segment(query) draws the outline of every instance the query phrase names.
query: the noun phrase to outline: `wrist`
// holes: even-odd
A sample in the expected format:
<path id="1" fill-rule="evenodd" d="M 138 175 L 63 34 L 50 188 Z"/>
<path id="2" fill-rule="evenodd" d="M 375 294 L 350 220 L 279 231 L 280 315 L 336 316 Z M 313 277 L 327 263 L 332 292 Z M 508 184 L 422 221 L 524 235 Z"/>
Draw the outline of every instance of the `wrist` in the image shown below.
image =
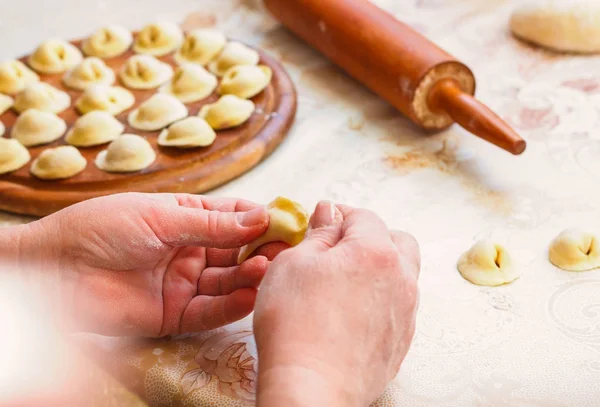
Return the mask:
<path id="1" fill-rule="evenodd" d="M 8 227 L 0 229 L 0 263 L 16 271 L 21 272 L 44 269 L 55 269 L 57 257 L 53 252 L 51 243 L 56 237 L 49 236 L 39 221 L 28 224 Z"/>

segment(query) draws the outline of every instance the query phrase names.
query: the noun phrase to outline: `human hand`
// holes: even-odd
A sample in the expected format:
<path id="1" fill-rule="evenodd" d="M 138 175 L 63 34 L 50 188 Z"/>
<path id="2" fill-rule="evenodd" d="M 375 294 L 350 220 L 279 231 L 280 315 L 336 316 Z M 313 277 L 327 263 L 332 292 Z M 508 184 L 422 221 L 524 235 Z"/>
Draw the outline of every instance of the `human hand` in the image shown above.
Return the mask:
<path id="1" fill-rule="evenodd" d="M 301 244 L 280 254 L 272 263 L 260 287 L 254 315 L 254 329 L 259 355 L 258 406 L 282 405 L 293 406 L 364 406 L 375 400 L 397 373 L 412 341 L 418 297 L 417 281 L 420 265 L 419 246 L 409 234 L 390 231 L 373 212 L 320 202 L 311 219 L 310 230 Z"/>

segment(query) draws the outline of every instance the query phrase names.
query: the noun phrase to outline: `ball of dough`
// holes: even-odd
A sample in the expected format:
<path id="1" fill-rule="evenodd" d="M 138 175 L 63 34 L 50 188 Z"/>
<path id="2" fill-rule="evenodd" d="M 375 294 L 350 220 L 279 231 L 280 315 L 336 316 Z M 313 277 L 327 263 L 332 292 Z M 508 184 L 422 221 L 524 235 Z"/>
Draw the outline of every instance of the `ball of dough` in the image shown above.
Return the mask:
<path id="1" fill-rule="evenodd" d="M 537 0 L 523 4 L 514 11 L 510 21 L 510 26 L 514 35 L 525 40 L 550 49 L 567 52 L 590 53 L 600 52 L 600 3 L 596 0 L 573 0 L 569 1 L 557 0 Z"/>
<path id="2" fill-rule="evenodd" d="M 14 100 L 12 97 L 0 93 L 0 115 L 1 115 L 11 108 L 14 104 Z"/>
<path id="3" fill-rule="evenodd" d="M 188 114 L 187 108 L 176 97 L 163 93 L 159 93 L 154 95 L 144 102 L 136 109 L 129 114 L 128 119 L 130 126 L 136 129 L 144 131 L 153 131 L 162 129 L 174 122 L 185 118 Z"/>
<path id="4" fill-rule="evenodd" d="M 70 96 L 66 93 L 44 82 L 34 82 L 27 85 L 23 91 L 16 95 L 13 108 L 18 112 L 22 113 L 29 109 L 35 109 L 46 112 L 59 114 L 70 106 L 71 100 Z"/>
<path id="5" fill-rule="evenodd" d="M 103 111 L 92 111 L 79 118 L 68 132 L 65 138 L 66 142 L 77 147 L 87 147 L 101 145 L 112 141 L 118 138 L 124 131 L 124 125 L 113 117 L 110 113 Z"/>
<path id="6" fill-rule="evenodd" d="M 259 53 L 255 50 L 239 42 L 229 42 L 218 57 L 209 64 L 209 70 L 221 78 L 231 67 L 242 65 L 258 65 L 260 58 Z"/>
<path id="7" fill-rule="evenodd" d="M 176 24 L 168 22 L 158 22 L 146 26 L 140 31 L 135 40 L 133 48 L 136 53 L 152 55 L 153 56 L 163 56 L 174 51 L 180 46 L 183 41 L 183 33 L 180 27 Z"/>
<path id="8" fill-rule="evenodd" d="M 226 37 L 219 31 L 212 29 L 199 29 L 191 31 L 187 34 L 185 40 L 180 48 L 175 55 L 175 59 L 179 64 L 192 63 L 200 65 L 206 65 L 221 53 L 227 42 Z"/>
<path id="9" fill-rule="evenodd" d="M 17 118 L 12 129 L 11 137 L 17 140 L 26 147 L 36 146 L 50 143 L 60 138 L 66 130 L 67 126 L 64 120 L 52 113 L 45 112 L 34 109 L 29 109 Z"/>
<path id="10" fill-rule="evenodd" d="M 84 90 L 89 86 L 98 84 L 109 85 L 113 84 L 115 80 L 115 75 L 112 69 L 107 66 L 104 61 L 96 57 L 89 57 L 85 59 L 78 65 L 64 75 L 62 80 L 65 86 L 77 90 Z"/>
<path id="11" fill-rule="evenodd" d="M 258 66 L 243 65 L 236 66 L 228 70 L 221 82 L 218 89 L 218 93 L 222 95 L 229 94 L 237 96 L 244 99 L 252 98 L 264 90 L 270 82 L 272 77 L 272 69 L 265 65 Z"/>
<path id="12" fill-rule="evenodd" d="M 0 64 L 0 93 L 4 93 L 13 95 L 22 91 L 30 83 L 39 81 L 39 76 L 24 64 L 17 60 L 9 60 Z"/>
<path id="13" fill-rule="evenodd" d="M 46 74 L 55 74 L 64 72 L 72 68 L 81 62 L 83 58 L 82 54 L 77 47 L 63 40 L 57 39 L 50 39 L 41 44 L 28 59 L 29 66 L 39 73 Z"/>
<path id="14" fill-rule="evenodd" d="M 482 286 L 497 286 L 510 283 L 519 278 L 519 273 L 513 263 L 508 251 L 501 245 L 488 240 L 483 240 L 478 242 L 460 257 L 457 266 L 460 273 L 464 278 L 474 284 Z"/>
<path id="15" fill-rule="evenodd" d="M 567 229 L 559 234 L 550 244 L 549 253 L 549 260 L 556 266 L 564 270 L 571 271 L 583 271 L 595 269 L 600 267 L 600 245 L 597 237 L 593 234 L 574 229 Z"/>
<path id="16" fill-rule="evenodd" d="M 5 174 L 9 172 L 15 171 L 21 168 L 29 162 L 31 157 L 26 147 L 25 147 L 16 140 L 3 138 L 0 137 L 0 174 Z"/>
<path id="17" fill-rule="evenodd" d="M 217 135 L 204 119 L 197 117 L 188 117 L 171 125 L 168 129 L 163 130 L 158 137 L 158 144 L 162 146 L 184 148 L 207 147 L 214 143 Z"/>
<path id="18" fill-rule="evenodd" d="M 82 50 L 86 55 L 105 59 L 116 57 L 126 52 L 133 42 L 133 37 L 130 31 L 123 27 L 115 25 L 111 25 L 100 29 L 95 32 L 87 39 L 82 43 Z"/>
<path id="19" fill-rule="evenodd" d="M 202 67 L 198 65 L 186 64 L 179 67 L 176 71 L 170 83 L 161 88 L 161 91 L 172 95 L 178 98 L 182 103 L 192 103 L 203 99 L 211 95 L 217 86 L 218 80 L 215 75 L 211 74 Z"/>
<path id="20" fill-rule="evenodd" d="M 87 164 L 86 160 L 81 154 L 77 148 L 70 146 L 60 146 L 44 150 L 33 162 L 30 171 L 36 177 L 43 180 L 55 180 L 71 178 L 84 170 Z"/>
<path id="21" fill-rule="evenodd" d="M 128 59 L 122 68 L 119 73 L 119 77 L 122 83 L 129 88 L 142 90 L 153 89 L 169 81 L 173 75 L 173 70 L 171 66 L 149 55 L 134 55 Z"/>
<path id="22" fill-rule="evenodd" d="M 148 167 L 155 161 L 156 155 L 149 142 L 145 139 L 137 135 L 131 134 L 123 134 L 109 145 L 107 149 L 99 153 L 95 161 L 97 167 L 103 171 L 110 172 L 122 173 L 139 171 Z"/>
<path id="23" fill-rule="evenodd" d="M 94 111 L 105 111 L 113 115 L 117 115 L 133 106 L 135 102 L 135 98 L 131 92 L 124 88 L 104 85 L 94 85 L 87 88 L 77 100 L 75 106 L 79 113 L 84 114 Z"/>
<path id="24" fill-rule="evenodd" d="M 218 130 L 222 130 L 239 126 L 246 122 L 251 116 L 255 108 L 253 101 L 242 99 L 233 95 L 224 95 L 217 102 L 203 106 L 198 115 L 206 120 L 213 129 Z"/>
<path id="25" fill-rule="evenodd" d="M 259 238 L 247 245 L 241 248 L 238 257 L 238 264 L 240 264 L 245 260 L 257 249 L 264 244 L 274 242 L 284 242 L 291 246 L 295 246 L 303 240 L 309 223 L 309 215 L 300 204 L 284 197 L 278 197 L 268 205 L 267 210 L 270 220 L 267 231 Z"/>

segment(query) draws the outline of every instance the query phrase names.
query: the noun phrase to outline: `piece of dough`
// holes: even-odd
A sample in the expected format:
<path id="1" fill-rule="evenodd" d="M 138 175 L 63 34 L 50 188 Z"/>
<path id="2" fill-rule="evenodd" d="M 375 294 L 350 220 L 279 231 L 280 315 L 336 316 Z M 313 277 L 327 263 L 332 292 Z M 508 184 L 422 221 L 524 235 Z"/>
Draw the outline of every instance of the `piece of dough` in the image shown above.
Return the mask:
<path id="1" fill-rule="evenodd" d="M 124 85 L 132 89 L 140 89 L 142 90 L 153 89 L 169 81 L 173 75 L 173 70 L 170 65 L 161 61 L 150 55 L 134 55 L 127 60 L 119 73 L 119 78 Z"/>
<path id="2" fill-rule="evenodd" d="M 104 85 L 94 85 L 87 88 L 77 100 L 75 106 L 79 113 L 84 114 L 97 110 L 101 111 L 105 111 L 113 115 L 117 115 L 133 106 L 135 102 L 135 98 L 131 92 L 124 88 Z"/>
<path id="3" fill-rule="evenodd" d="M 127 172 L 135 172 L 149 167 L 156 160 L 156 154 L 147 140 L 137 135 L 131 134 L 123 134 L 109 145 L 107 149 L 99 153 L 95 161 L 97 167 L 103 171 L 120 173 Z"/>
<path id="4" fill-rule="evenodd" d="M 254 111 L 255 106 L 252 101 L 239 98 L 233 95 L 226 95 L 221 97 L 218 101 L 212 104 L 208 104 L 202 107 L 198 115 L 206 120 L 213 129 L 218 130 L 222 130 L 239 126 L 246 122 L 251 116 Z"/>
<path id="5" fill-rule="evenodd" d="M 201 65 L 205 65 L 218 56 L 225 46 L 227 42 L 226 37 L 219 31 L 212 29 L 198 29 L 188 33 L 182 45 L 173 58 L 180 64 L 191 63 Z"/>
<path id="6" fill-rule="evenodd" d="M 128 119 L 129 125 L 136 129 L 146 131 L 153 131 L 162 129 L 175 122 L 184 118 L 188 115 L 187 109 L 183 103 L 173 96 L 163 93 L 159 93 L 152 96 L 129 114 Z"/>
<path id="7" fill-rule="evenodd" d="M 42 43 L 31 55 L 28 59 L 28 63 L 30 67 L 39 73 L 46 74 L 55 74 L 64 72 L 74 67 L 80 63 L 83 58 L 82 54 L 77 47 L 63 40 L 57 39 L 51 39 Z"/>
<path id="8" fill-rule="evenodd" d="M 171 125 L 168 129 L 164 129 L 160 134 L 158 138 L 158 144 L 162 146 L 185 148 L 206 147 L 212 145 L 216 138 L 216 133 L 208 124 L 205 120 L 199 117 L 188 117 Z"/>
<path id="9" fill-rule="evenodd" d="M 77 148 L 70 146 L 60 146 L 45 150 L 34 160 L 31 166 L 30 172 L 36 177 L 43 180 L 57 180 L 70 178 L 78 174 L 84 170 L 87 164 L 86 160 L 82 155 Z"/>
<path id="10" fill-rule="evenodd" d="M 10 172 L 15 171 L 21 168 L 29 162 L 31 158 L 27 148 L 16 140 L 12 139 L 8 139 L 0 137 L 0 174 L 4 174 Z"/>
<path id="11" fill-rule="evenodd" d="M 246 99 L 252 98 L 264 90 L 270 82 L 272 77 L 272 70 L 268 66 L 262 65 L 258 66 L 246 65 L 240 65 L 229 69 L 219 85 L 218 92 L 220 95 L 231 94 Z"/>
<path id="12" fill-rule="evenodd" d="M 0 64 L 0 93 L 10 94 L 13 95 L 19 93 L 30 83 L 39 81 L 39 76 L 20 61 L 16 60 L 9 60 Z"/>
<path id="13" fill-rule="evenodd" d="M 284 242 L 291 246 L 295 246 L 303 240 L 309 223 L 309 215 L 300 204 L 284 197 L 278 197 L 268 205 L 267 210 L 270 220 L 267 231 L 259 238 L 247 245 L 241 248 L 238 257 L 238 264 L 240 264 L 248 258 L 256 249 L 265 244 L 273 242 Z"/>
<path id="14" fill-rule="evenodd" d="M 34 109 L 29 109 L 18 117 L 14 124 L 11 133 L 11 137 L 17 140 L 26 147 L 41 145 L 50 143 L 60 138 L 65 133 L 67 126 L 64 120 L 52 113 L 41 111 Z"/>
<path id="15" fill-rule="evenodd" d="M 115 79 L 115 75 L 112 69 L 107 66 L 102 59 L 95 57 L 89 57 L 84 59 L 81 63 L 64 75 L 62 80 L 64 85 L 75 90 L 83 90 L 92 85 L 102 84 L 103 85 L 110 85 L 114 83 Z"/>
<path id="16" fill-rule="evenodd" d="M 519 273 L 513 263 L 508 251 L 501 245 L 488 240 L 483 240 L 478 242 L 460 257 L 457 267 L 461 275 L 467 280 L 474 284 L 482 286 L 497 286 L 510 283 L 519 278 Z"/>
<path id="17" fill-rule="evenodd" d="M 22 113 L 29 109 L 34 109 L 57 114 L 65 110 L 70 106 L 71 100 L 69 94 L 43 82 L 34 82 L 27 85 L 24 90 L 16 95 L 13 108 L 18 112 Z"/>
<path id="18" fill-rule="evenodd" d="M 511 30 L 515 36 L 550 49 L 567 52 L 588 53 L 600 52 L 600 2 L 596 0 L 535 0 L 521 5 L 513 12 L 510 22 Z"/>
<path id="19" fill-rule="evenodd" d="M 552 242 L 549 249 L 549 259 L 552 264 L 564 270 L 571 271 L 585 271 L 600 268 L 600 245 L 597 236 L 593 234 L 574 229 L 567 229 L 559 234 Z"/>
<path id="20" fill-rule="evenodd" d="M 192 103 L 203 99 L 211 95 L 217 86 L 218 81 L 217 77 L 206 70 L 200 65 L 186 64 L 179 67 L 176 71 L 170 83 L 161 88 L 161 91 L 172 95 L 178 98 L 182 103 Z"/>
<path id="21" fill-rule="evenodd" d="M 101 145 L 112 141 L 118 138 L 123 132 L 126 127 L 108 112 L 102 111 L 92 111 L 79 118 L 68 132 L 65 138 L 66 142 L 77 147 L 87 147 Z"/>
<path id="22" fill-rule="evenodd" d="M 14 104 L 14 99 L 11 97 L 7 95 L 0 93 L 0 115 L 1 115 L 11 108 Z"/>
<path id="23" fill-rule="evenodd" d="M 140 31 L 135 40 L 133 48 L 136 53 L 157 56 L 163 56 L 176 50 L 183 43 L 183 33 L 180 27 L 176 24 L 169 22 L 158 22 L 146 26 Z"/>
<path id="24" fill-rule="evenodd" d="M 209 70 L 219 77 L 223 76 L 231 67 L 242 65 L 258 65 L 260 58 L 259 53 L 255 50 L 239 42 L 229 42 L 218 57 L 209 64 Z"/>
<path id="25" fill-rule="evenodd" d="M 123 27 L 116 25 L 111 25 L 99 29 L 83 42 L 82 47 L 83 52 L 88 56 L 96 57 L 106 59 L 116 57 L 126 52 L 133 42 L 133 37 L 130 31 Z"/>

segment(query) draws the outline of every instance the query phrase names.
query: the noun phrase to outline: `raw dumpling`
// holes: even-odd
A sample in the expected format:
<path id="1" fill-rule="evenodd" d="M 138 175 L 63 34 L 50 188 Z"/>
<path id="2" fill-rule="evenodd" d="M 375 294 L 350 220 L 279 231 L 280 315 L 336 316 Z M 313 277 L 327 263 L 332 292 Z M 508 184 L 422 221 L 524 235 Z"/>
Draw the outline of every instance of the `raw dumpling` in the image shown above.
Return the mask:
<path id="1" fill-rule="evenodd" d="M 119 77 L 125 86 L 134 89 L 153 89 L 169 81 L 173 75 L 173 71 L 170 65 L 148 55 L 135 55 L 129 58 L 119 73 Z"/>
<path id="2" fill-rule="evenodd" d="M 238 265 L 244 261 L 257 249 L 264 244 L 274 242 L 284 242 L 291 246 L 295 246 L 303 240 L 309 223 L 309 216 L 300 204 L 284 197 L 278 197 L 268 205 L 267 209 L 270 219 L 269 225 L 266 232 L 259 238 L 247 245 L 241 248 L 238 257 Z"/>
<path id="3" fill-rule="evenodd" d="M 15 94 L 20 92 L 30 83 L 39 81 L 39 76 L 20 61 L 16 60 L 9 60 L 0 64 L 0 93 Z"/>
<path id="4" fill-rule="evenodd" d="M 600 246 L 597 237 L 593 234 L 571 229 L 567 229 L 560 234 L 552 241 L 549 251 L 549 260 L 556 266 L 564 270 L 571 271 L 584 271 L 594 269 L 600 267 Z"/>
<path id="5" fill-rule="evenodd" d="M 223 49 L 227 42 L 226 37 L 219 31 L 212 29 L 200 29 L 189 32 L 186 36 L 185 40 L 180 48 L 175 55 L 175 59 L 179 64 L 190 63 L 201 65 L 206 65 L 217 56 Z"/>
<path id="6" fill-rule="evenodd" d="M 100 145 L 114 140 L 124 132 L 124 125 L 116 119 L 110 113 L 103 111 L 92 111 L 79 118 L 68 132 L 65 138 L 66 142 L 77 147 L 86 147 Z"/>
<path id="7" fill-rule="evenodd" d="M 3 138 L 0 137 L 0 174 L 4 174 L 10 172 L 18 170 L 30 161 L 30 155 L 27 149 L 20 143 L 16 140 Z"/>
<path id="8" fill-rule="evenodd" d="M 36 158 L 32 164 L 30 171 L 37 178 L 45 180 L 53 180 L 64 179 L 72 177 L 83 171 L 87 165 L 87 161 L 81 154 L 77 148 L 70 146 L 60 146 L 45 150 Z"/>
<path id="9" fill-rule="evenodd" d="M 117 115 L 122 112 L 130 108 L 135 103 L 135 99 L 132 93 L 125 88 L 103 85 L 94 85 L 87 88 L 77 100 L 75 104 L 76 109 L 82 114 L 97 110 L 101 111 L 105 111 L 113 115 Z"/>
<path id="10" fill-rule="evenodd" d="M 179 67 L 176 71 L 171 81 L 160 90 L 176 97 L 183 103 L 191 103 L 205 98 L 212 94 L 217 86 L 218 80 L 215 76 L 207 71 L 199 65 L 187 64 Z"/>
<path id="11" fill-rule="evenodd" d="M 64 72 L 78 65 L 83 59 L 81 52 L 73 45 L 63 40 L 57 39 L 50 39 L 41 44 L 28 59 L 29 66 L 39 73 L 46 74 L 55 74 Z"/>
<path id="12" fill-rule="evenodd" d="M 12 138 L 17 140 L 22 144 L 27 147 L 35 146 L 50 143 L 60 138 L 66 130 L 67 126 L 64 120 L 52 113 L 41 111 L 34 109 L 29 109 L 18 117 L 14 124 L 11 134 Z"/>
<path id="13" fill-rule="evenodd" d="M 115 25 L 111 25 L 98 30 L 89 37 L 82 45 L 82 50 L 86 55 L 105 59 L 115 57 L 120 55 L 127 51 L 133 42 L 133 37 L 130 31 L 120 26 Z"/>
<path id="14" fill-rule="evenodd" d="M 257 65 L 260 59 L 258 52 L 239 42 L 229 42 L 225 47 L 220 55 L 213 61 L 209 65 L 209 70 L 221 78 L 228 70 L 234 66 L 243 65 Z"/>
<path id="15" fill-rule="evenodd" d="M 129 134 L 124 134 L 111 143 L 106 150 L 99 153 L 95 162 L 97 167 L 103 171 L 112 172 L 132 172 L 141 170 L 146 168 L 152 164 L 156 158 L 156 154 L 147 140 L 137 135 Z"/>
<path id="16" fill-rule="evenodd" d="M 216 138 L 216 134 L 204 119 L 197 117 L 190 117 L 172 124 L 169 128 L 162 131 L 158 138 L 158 144 L 162 146 L 166 146 L 184 148 L 190 148 L 211 146 Z"/>
<path id="17" fill-rule="evenodd" d="M 85 59 L 76 67 L 65 74 L 62 80 L 65 86 L 77 90 L 83 90 L 92 85 L 99 84 L 110 85 L 114 83 L 115 77 L 113 70 L 106 65 L 103 60 L 95 57 L 90 57 Z"/>
<path id="18" fill-rule="evenodd" d="M 160 22 L 147 25 L 140 31 L 135 40 L 133 48 L 136 53 L 152 55 L 153 56 L 163 56 L 174 51 L 180 46 L 183 41 L 183 33 L 180 27 L 176 24 L 168 22 Z"/>
<path id="19" fill-rule="evenodd" d="M 255 109 L 255 105 L 252 101 L 239 98 L 233 95 L 224 95 L 217 102 L 203 106 L 199 112 L 199 116 L 205 119 L 213 129 L 218 130 L 226 129 L 238 126 L 246 122 L 250 117 Z"/>
<path id="20" fill-rule="evenodd" d="M 185 118 L 188 114 L 187 107 L 176 98 L 168 94 L 160 93 L 154 95 L 144 102 L 136 109 L 129 114 L 128 119 L 130 126 L 136 129 L 146 131 L 152 131 L 161 129 L 178 120 Z"/>
<path id="21" fill-rule="evenodd" d="M 35 109 L 51 113 L 60 113 L 69 107 L 71 102 L 70 96 L 66 93 L 43 82 L 33 82 L 26 86 L 23 91 L 16 95 L 14 104 L 14 108 L 17 112 L 22 113 L 29 109 Z"/>
<path id="22" fill-rule="evenodd" d="M 267 65 L 255 66 L 242 65 L 234 67 L 227 71 L 220 84 L 217 92 L 222 95 L 227 94 L 231 94 L 246 99 L 252 98 L 261 92 L 267 87 L 271 80 L 272 74 L 272 70 Z"/>
<path id="23" fill-rule="evenodd" d="M 510 283 L 519 278 L 519 272 L 513 264 L 511 257 L 505 248 L 501 245 L 488 240 L 483 240 L 478 242 L 460 257 L 457 267 L 461 275 L 467 280 L 474 284 L 482 286 L 497 286 Z"/>
<path id="24" fill-rule="evenodd" d="M 0 93 L 0 116 L 4 113 L 14 105 L 14 100 L 12 97 Z"/>

